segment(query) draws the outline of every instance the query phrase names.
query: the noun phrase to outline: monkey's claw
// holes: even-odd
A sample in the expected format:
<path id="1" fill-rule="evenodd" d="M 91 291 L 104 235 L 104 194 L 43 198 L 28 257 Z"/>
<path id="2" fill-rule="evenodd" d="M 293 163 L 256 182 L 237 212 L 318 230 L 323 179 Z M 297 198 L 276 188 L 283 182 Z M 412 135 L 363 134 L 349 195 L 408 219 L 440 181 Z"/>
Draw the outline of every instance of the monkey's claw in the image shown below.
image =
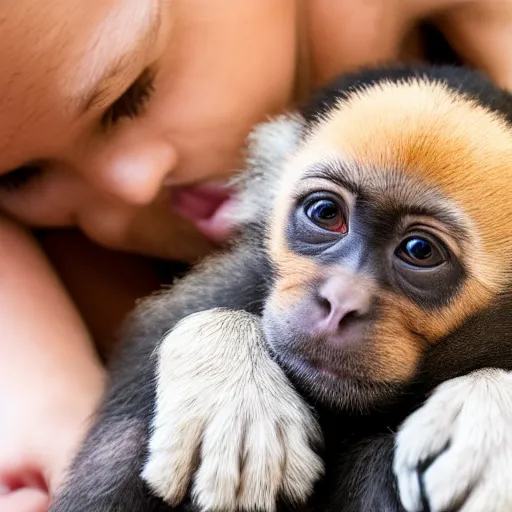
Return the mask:
<path id="1" fill-rule="evenodd" d="M 268 357 L 258 318 L 245 312 L 217 309 L 191 315 L 181 322 L 163 341 L 158 354 L 157 389 L 157 404 L 149 446 L 149 457 L 143 471 L 143 477 L 155 493 L 171 504 L 177 504 L 183 499 L 192 481 L 192 498 L 202 510 L 257 510 L 272 511 L 279 496 L 298 502 L 306 500 L 312 491 L 314 483 L 322 473 L 323 464 L 311 447 L 322 439 L 314 414 L 292 387 L 279 366 Z"/>
<path id="2" fill-rule="evenodd" d="M 408 418 L 403 424 L 397 435 L 394 467 L 403 506 L 408 512 L 457 510 L 461 512 L 505 512 L 512 509 L 512 374 L 501 370 L 483 370 L 442 383 L 426 404 Z"/>

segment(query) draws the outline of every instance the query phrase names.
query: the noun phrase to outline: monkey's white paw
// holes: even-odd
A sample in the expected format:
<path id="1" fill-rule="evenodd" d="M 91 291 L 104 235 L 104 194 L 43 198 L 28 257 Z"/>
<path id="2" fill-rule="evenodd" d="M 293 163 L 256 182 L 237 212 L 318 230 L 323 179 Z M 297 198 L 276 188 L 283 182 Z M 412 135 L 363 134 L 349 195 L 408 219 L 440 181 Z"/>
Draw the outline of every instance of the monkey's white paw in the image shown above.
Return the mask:
<path id="1" fill-rule="evenodd" d="M 282 370 L 267 354 L 259 318 L 244 312 L 216 309 L 191 315 L 178 324 L 164 339 L 158 352 L 157 379 L 157 400 L 149 446 L 149 454 L 142 476 L 156 494 L 172 505 L 181 502 L 192 483 L 192 498 L 202 509 L 230 511 L 239 510 L 274 510 L 278 495 L 294 501 L 304 501 L 311 494 L 314 483 L 322 475 L 323 465 L 313 448 L 321 439 L 321 433 L 313 413 L 290 384 Z"/>
<path id="2" fill-rule="evenodd" d="M 394 468 L 403 505 L 408 512 L 457 510 L 461 512 L 506 512 L 512 509 L 512 373 L 499 370 L 482 370 L 471 374 L 443 383 L 419 410 L 410 416 L 401 427 L 397 436 Z"/>

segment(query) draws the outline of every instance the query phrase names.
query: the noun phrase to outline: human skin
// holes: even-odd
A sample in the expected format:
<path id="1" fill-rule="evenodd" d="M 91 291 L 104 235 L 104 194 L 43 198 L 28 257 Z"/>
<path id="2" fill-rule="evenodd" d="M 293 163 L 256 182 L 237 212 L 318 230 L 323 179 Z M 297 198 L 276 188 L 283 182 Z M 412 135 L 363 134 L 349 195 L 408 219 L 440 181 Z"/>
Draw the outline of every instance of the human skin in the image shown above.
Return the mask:
<path id="1" fill-rule="evenodd" d="M 418 56 L 413 28 L 415 21 L 432 16 L 464 59 L 487 72 L 502 85 L 512 85 L 508 52 L 499 49 L 511 47 L 511 1 L 414 0 L 334 0 L 245 0 L 241 3 L 227 0 L 52 0 L 3 0 L 0 4 L 0 176 L 0 209 L 16 223 L 1 221 L 0 296 L 0 410 L 6 419 L 0 428 L 0 510 L 22 512 L 44 510 L 50 493 L 57 487 L 103 388 L 104 373 L 91 340 L 109 339 L 133 301 L 157 287 L 161 279 L 149 257 L 195 261 L 225 236 L 220 227 L 200 222 L 192 208 L 179 208 L 180 198 L 198 183 L 221 183 L 241 165 L 243 142 L 252 125 L 287 107 L 335 75 L 362 65 Z M 123 96 L 134 82 L 139 91 L 149 75 L 153 79 L 151 95 L 134 111 L 134 90 Z M 50 262 L 33 239 L 20 226 L 45 229 L 62 228 L 76 229 L 83 234 L 51 231 L 39 238 Z M 105 72 L 110 77 L 95 89 L 100 95 L 85 108 L 94 84 Z M 117 60 L 125 52 L 129 58 Z"/>

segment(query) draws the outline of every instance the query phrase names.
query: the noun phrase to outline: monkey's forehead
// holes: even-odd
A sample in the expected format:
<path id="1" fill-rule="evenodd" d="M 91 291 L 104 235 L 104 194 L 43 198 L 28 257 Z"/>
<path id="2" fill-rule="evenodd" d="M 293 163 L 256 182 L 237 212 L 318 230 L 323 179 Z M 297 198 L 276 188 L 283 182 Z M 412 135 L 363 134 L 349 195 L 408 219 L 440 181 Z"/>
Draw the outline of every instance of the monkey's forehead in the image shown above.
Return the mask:
<path id="1" fill-rule="evenodd" d="M 442 83 L 415 78 L 398 82 L 384 81 L 354 92 L 339 100 L 313 129 L 291 165 L 287 166 L 287 173 L 295 174 L 291 181 L 300 178 L 305 168 L 323 161 L 338 160 L 341 177 L 363 186 L 376 185 L 391 171 L 424 183 L 439 190 L 478 222 L 492 222 L 494 226 L 502 219 L 502 236 L 511 237 L 510 220 L 512 213 L 512 128 L 505 117 L 482 106 L 477 99 L 457 92 Z"/>
<path id="2" fill-rule="evenodd" d="M 469 186 L 477 183 L 486 184 L 492 189 L 498 185 L 512 192 L 512 128 L 503 116 L 484 107 L 474 98 L 457 93 L 441 83 L 414 79 L 402 83 L 382 82 L 353 93 L 345 100 L 339 100 L 323 120 L 314 130 L 307 145 L 308 151 L 336 151 L 342 159 L 358 163 L 376 171 L 394 168 L 419 177 L 445 189 L 449 195 L 457 195 Z"/>

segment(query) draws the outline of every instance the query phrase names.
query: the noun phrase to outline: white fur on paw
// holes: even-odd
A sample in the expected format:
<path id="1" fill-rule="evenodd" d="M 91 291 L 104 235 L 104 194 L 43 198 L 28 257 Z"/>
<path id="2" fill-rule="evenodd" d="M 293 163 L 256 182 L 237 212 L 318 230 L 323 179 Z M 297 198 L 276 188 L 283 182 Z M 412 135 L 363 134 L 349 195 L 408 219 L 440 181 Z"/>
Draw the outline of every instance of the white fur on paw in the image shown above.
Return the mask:
<path id="1" fill-rule="evenodd" d="M 448 381 L 439 386 L 423 407 L 410 416 L 401 427 L 397 436 L 394 469 L 403 506 L 409 512 L 422 512 L 421 495 L 418 467 L 427 461 L 434 459 L 422 475 L 424 491 L 432 512 L 441 512 L 457 504 L 459 512 L 506 512 L 512 509 L 512 373 L 490 369 L 475 372 L 469 375 Z"/>
<path id="2" fill-rule="evenodd" d="M 183 320 L 164 338 L 158 353 L 157 401 L 149 446 L 149 454 L 142 476 L 154 492 L 171 505 L 183 500 L 191 482 L 194 501 L 204 510 L 274 510 L 278 495 L 299 502 L 310 496 L 315 481 L 322 475 L 323 464 L 312 448 L 322 438 L 314 414 L 290 384 L 280 367 L 268 356 L 259 319 L 247 313 L 223 309 L 215 309 L 194 314 Z"/>

